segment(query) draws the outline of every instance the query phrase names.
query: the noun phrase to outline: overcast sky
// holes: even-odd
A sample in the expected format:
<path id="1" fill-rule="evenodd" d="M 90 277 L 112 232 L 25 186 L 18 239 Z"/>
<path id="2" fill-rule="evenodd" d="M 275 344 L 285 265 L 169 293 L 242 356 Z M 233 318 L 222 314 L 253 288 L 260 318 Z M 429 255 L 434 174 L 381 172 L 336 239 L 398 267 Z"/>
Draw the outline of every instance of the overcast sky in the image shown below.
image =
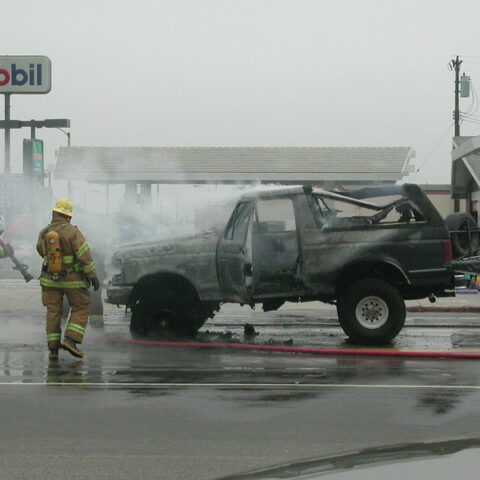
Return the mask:
<path id="1" fill-rule="evenodd" d="M 0 0 L 0 15 L 2 19 L 0 55 L 47 55 L 52 61 L 52 91 L 47 95 L 12 95 L 12 119 L 71 118 L 73 145 L 120 146 L 410 146 L 417 151 L 416 165 L 421 165 L 436 145 L 438 145 L 414 180 L 420 183 L 446 183 L 450 181 L 450 158 L 453 99 L 453 73 L 446 67 L 454 55 L 466 55 L 462 70 L 470 75 L 480 94 L 480 1 L 298 0 L 168 0 L 82 0 Z M 60 131 L 38 131 L 38 137 L 45 140 L 47 163 L 53 163 L 53 151 L 67 141 Z M 12 132 L 13 170 L 19 171 L 21 138 L 30 135 L 27 129 Z M 462 135 L 479 134 L 480 125 L 463 123 Z M 472 99 L 462 99 L 461 106 L 465 111 Z M 3 162 L 3 133 L 0 156 Z"/>

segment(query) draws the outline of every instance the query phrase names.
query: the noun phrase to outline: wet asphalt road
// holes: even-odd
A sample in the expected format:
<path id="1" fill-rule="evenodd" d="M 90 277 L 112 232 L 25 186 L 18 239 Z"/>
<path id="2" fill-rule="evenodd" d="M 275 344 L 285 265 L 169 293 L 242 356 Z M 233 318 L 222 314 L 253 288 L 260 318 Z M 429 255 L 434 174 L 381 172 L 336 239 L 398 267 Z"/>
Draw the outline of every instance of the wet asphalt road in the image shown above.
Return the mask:
<path id="1" fill-rule="evenodd" d="M 111 311 L 104 330 L 90 329 L 85 343 L 86 359 L 79 361 L 64 352 L 58 362 L 48 362 L 41 314 L 33 314 L 27 311 L 7 312 L 0 316 L 0 426 L 0 479 L 116 478 L 208 479 L 283 462 L 368 447 L 402 442 L 433 441 L 480 436 L 480 360 L 457 360 L 320 356 L 204 349 L 200 350 L 133 345 L 112 341 L 130 338 L 123 316 Z M 265 314 L 232 310 L 224 313 L 202 329 L 201 339 L 205 341 L 224 340 L 243 341 L 243 323 L 252 322 L 259 333 L 254 342 L 279 344 L 292 340 L 294 345 L 347 346 L 332 312 L 324 311 L 321 319 L 315 312 L 303 310 Z M 480 318 L 476 315 L 428 315 L 412 314 L 394 347 L 406 349 L 423 348 L 459 349 L 480 346 Z"/>

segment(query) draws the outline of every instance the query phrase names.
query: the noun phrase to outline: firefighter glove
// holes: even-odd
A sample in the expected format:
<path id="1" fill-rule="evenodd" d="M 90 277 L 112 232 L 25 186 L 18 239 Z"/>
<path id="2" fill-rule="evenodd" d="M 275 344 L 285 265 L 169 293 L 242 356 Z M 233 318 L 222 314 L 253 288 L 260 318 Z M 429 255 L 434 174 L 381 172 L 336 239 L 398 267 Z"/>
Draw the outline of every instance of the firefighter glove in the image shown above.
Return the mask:
<path id="1" fill-rule="evenodd" d="M 96 291 L 100 288 L 100 284 L 99 280 L 97 276 L 93 276 L 90 280 L 94 289 L 94 291 Z"/>
<path id="2" fill-rule="evenodd" d="M 5 244 L 7 245 L 3 246 L 3 252 L 5 257 L 10 257 L 14 254 L 14 250 L 12 246 L 9 244 Z"/>

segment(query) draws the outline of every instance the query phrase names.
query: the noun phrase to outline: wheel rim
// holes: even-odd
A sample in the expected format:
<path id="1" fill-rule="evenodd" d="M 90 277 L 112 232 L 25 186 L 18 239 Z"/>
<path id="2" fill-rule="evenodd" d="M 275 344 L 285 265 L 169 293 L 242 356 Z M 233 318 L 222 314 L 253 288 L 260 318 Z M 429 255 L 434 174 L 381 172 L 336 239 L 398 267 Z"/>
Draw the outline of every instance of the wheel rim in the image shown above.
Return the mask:
<path id="1" fill-rule="evenodd" d="M 377 329 L 383 326 L 387 322 L 389 314 L 389 309 L 387 304 L 381 297 L 374 296 L 363 297 L 358 303 L 355 312 L 358 323 L 363 327 L 367 329 Z"/>
<path id="2" fill-rule="evenodd" d="M 151 330 L 159 332 L 166 331 L 174 331 L 177 324 L 177 319 L 175 315 L 171 310 L 167 309 L 159 309 L 149 315 L 149 322 Z"/>

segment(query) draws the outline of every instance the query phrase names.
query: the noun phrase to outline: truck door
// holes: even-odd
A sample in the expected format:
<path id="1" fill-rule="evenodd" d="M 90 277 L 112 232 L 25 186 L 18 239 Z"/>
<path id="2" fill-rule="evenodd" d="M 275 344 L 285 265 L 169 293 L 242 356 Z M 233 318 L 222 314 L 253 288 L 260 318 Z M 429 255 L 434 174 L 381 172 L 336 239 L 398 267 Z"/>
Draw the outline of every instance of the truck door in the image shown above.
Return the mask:
<path id="1" fill-rule="evenodd" d="M 300 269 L 300 255 L 294 203 L 291 197 L 282 197 L 280 198 L 262 198 L 257 201 L 252 231 L 253 284 L 254 298 L 258 299 L 300 295 L 304 290 Z"/>
<path id="2" fill-rule="evenodd" d="M 252 231 L 252 222 L 253 202 L 240 202 L 236 207 L 231 217 L 223 234 L 219 240 L 217 252 L 217 269 L 220 286 L 224 299 L 233 302 L 248 304 L 252 303 L 252 249 L 251 245 Z"/>

